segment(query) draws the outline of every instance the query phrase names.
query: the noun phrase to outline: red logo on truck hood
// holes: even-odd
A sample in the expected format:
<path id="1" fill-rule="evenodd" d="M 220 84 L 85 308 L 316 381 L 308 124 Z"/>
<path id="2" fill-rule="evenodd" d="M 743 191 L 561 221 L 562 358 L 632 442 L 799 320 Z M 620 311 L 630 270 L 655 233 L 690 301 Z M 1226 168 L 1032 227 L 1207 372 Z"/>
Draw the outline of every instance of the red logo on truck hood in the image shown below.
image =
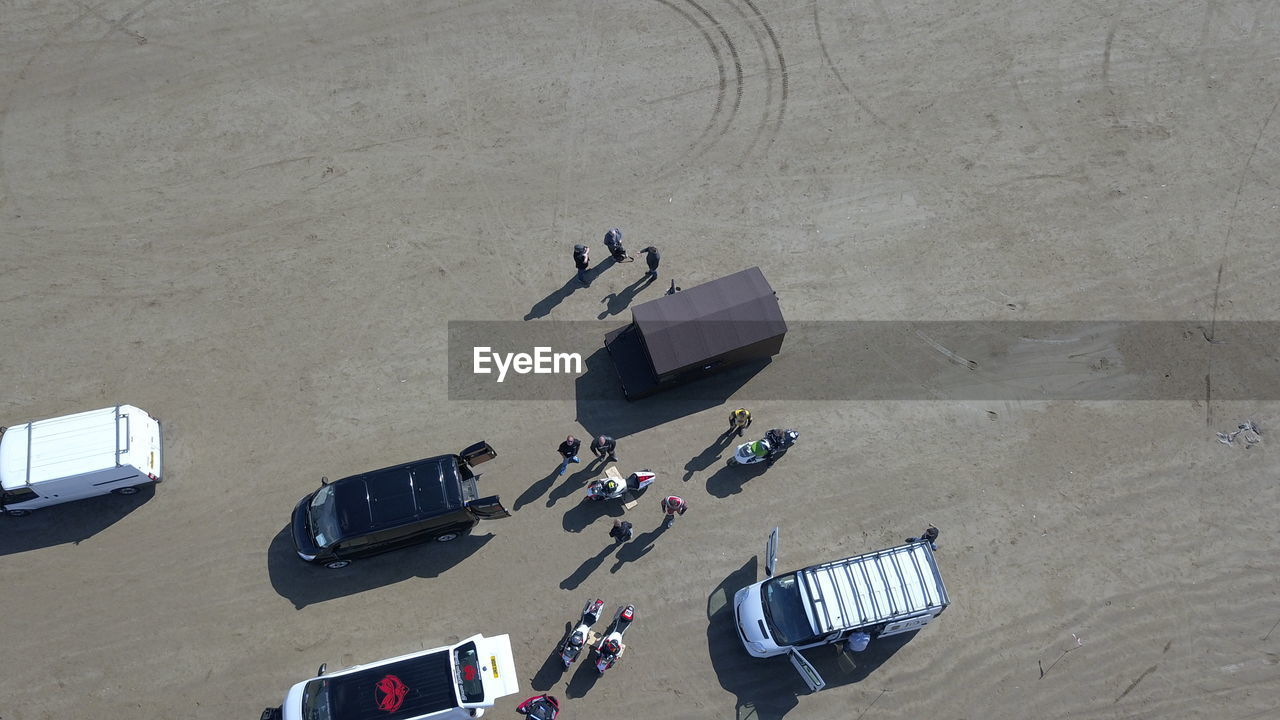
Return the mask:
<path id="1" fill-rule="evenodd" d="M 375 696 L 378 709 L 390 713 L 399 710 L 406 699 L 409 689 L 397 676 L 388 674 L 375 685 Z"/>

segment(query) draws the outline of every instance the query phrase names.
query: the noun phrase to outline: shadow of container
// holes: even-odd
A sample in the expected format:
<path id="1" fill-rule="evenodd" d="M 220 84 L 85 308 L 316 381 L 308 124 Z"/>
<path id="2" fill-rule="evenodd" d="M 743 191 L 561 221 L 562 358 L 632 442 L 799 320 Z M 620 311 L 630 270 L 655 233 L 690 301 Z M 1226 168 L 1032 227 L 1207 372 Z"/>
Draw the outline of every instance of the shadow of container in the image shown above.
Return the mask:
<path id="1" fill-rule="evenodd" d="M 680 392 L 628 402 L 620 390 L 618 374 L 606 350 L 600 349 L 584 359 L 584 372 L 575 379 L 576 420 L 588 431 L 588 438 L 604 433 L 619 439 L 685 416 L 722 405 L 770 363 L 768 359 L 751 361 L 682 387 Z"/>
<path id="2" fill-rule="evenodd" d="M 286 525 L 271 541 L 267 554 L 268 571 L 272 586 L 279 595 L 289 600 L 298 609 L 314 604 L 392 584 L 414 577 L 428 578 L 437 577 L 476 552 L 492 539 L 493 535 L 467 535 L 448 543 L 425 543 L 365 559 L 356 560 L 348 567 L 336 570 L 306 563 L 297 557 L 291 534 L 291 526 Z"/>
<path id="3" fill-rule="evenodd" d="M 79 544 L 116 523 L 154 497 L 155 484 L 145 484 L 133 495 L 108 495 L 84 499 L 40 509 L 22 517 L 9 517 L 0 515 L 0 556 L 69 543 Z"/>
<path id="4" fill-rule="evenodd" d="M 625 510 L 618 500 L 606 501 L 589 500 L 584 497 L 579 503 L 565 512 L 562 519 L 562 528 L 568 532 L 581 532 L 604 516 L 621 517 L 625 514 Z"/>

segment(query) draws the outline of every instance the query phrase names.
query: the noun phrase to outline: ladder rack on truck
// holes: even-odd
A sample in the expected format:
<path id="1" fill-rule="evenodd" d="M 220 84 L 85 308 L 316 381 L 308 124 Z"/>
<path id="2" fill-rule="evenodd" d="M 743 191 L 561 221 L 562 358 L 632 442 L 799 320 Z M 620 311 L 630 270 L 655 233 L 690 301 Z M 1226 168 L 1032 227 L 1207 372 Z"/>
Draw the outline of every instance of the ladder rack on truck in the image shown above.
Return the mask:
<path id="1" fill-rule="evenodd" d="M 820 635 L 926 613 L 932 615 L 950 603 L 928 543 L 914 543 L 822 564 L 800 571 L 813 624 Z"/>

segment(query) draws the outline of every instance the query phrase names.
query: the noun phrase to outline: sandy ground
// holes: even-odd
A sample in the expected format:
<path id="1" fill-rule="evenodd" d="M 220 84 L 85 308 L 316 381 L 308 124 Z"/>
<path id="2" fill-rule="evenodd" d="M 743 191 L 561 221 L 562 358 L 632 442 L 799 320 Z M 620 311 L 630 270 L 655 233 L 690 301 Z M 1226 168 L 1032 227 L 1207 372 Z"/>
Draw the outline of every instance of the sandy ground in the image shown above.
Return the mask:
<path id="1" fill-rule="evenodd" d="M 715 439 L 734 400 L 685 407 L 677 394 L 625 409 L 615 396 L 523 402 L 450 401 L 446 376 L 448 320 L 593 320 L 639 277 L 641 263 L 604 269 L 589 288 L 571 292 L 569 248 L 621 225 L 629 247 L 660 246 L 663 276 L 633 301 L 760 264 L 793 320 L 1277 320 L 1280 8 L 1270 1 L 1205 3 L 777 2 L 766 0 L 547 0 L 540 2 L 17 2 L 0 3 L 0 367 L 5 425 L 128 401 L 166 422 L 166 479 L 152 494 L 85 502 L 0 522 L 0 719 L 253 718 L 316 668 L 370 661 L 479 633 L 511 633 L 524 691 L 547 689 L 566 700 L 564 718 L 1265 718 L 1280 704 L 1280 597 L 1272 402 L 1181 398 L 1161 401 L 754 401 L 757 424 L 800 428 L 798 449 L 766 474 L 727 471 Z M 942 528 L 940 559 L 954 606 L 908 643 L 887 643 L 848 666 L 828 650 L 812 653 L 832 687 L 809 695 L 785 660 L 753 661 L 736 643 L 725 598 L 757 578 L 767 531 L 780 524 L 784 569 L 893 544 L 928 523 Z M 319 481 L 459 448 L 481 438 L 499 449 L 482 482 L 518 511 L 452 546 L 394 553 L 335 573 L 299 563 L 284 532 L 292 504 Z M 608 430 L 611 411 L 630 422 L 619 442 L 624 471 L 648 465 L 693 508 L 664 534 L 654 497 L 630 514 L 641 541 L 616 549 L 606 542 L 610 514 L 578 503 L 586 471 L 555 478 L 553 449 L 564 434 Z M 545 662 L 584 599 L 638 605 L 624 663 L 604 677 L 554 672 Z M 1263 424 L 1263 443 L 1247 451 L 1213 439 L 1248 417 Z M 513 717 L 514 696 L 492 712 Z"/>

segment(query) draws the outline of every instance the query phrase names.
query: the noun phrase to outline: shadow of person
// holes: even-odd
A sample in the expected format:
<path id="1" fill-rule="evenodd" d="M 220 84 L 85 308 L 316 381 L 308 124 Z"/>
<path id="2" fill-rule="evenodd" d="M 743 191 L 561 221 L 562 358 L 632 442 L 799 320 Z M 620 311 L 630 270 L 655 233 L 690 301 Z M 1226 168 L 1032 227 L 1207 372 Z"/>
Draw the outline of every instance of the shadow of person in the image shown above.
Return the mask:
<path id="1" fill-rule="evenodd" d="M 724 466 L 706 480 L 706 491 L 719 498 L 725 498 L 742 491 L 744 484 L 750 480 L 763 475 L 768 466 L 762 462 L 757 464 L 734 466 Z"/>
<path id="2" fill-rule="evenodd" d="M 638 560 L 651 551 L 654 543 L 667 529 L 665 524 L 660 524 L 657 528 L 635 538 L 621 547 L 615 556 L 616 561 L 610 569 L 611 574 L 617 573 L 624 564 Z"/>
<path id="3" fill-rule="evenodd" d="M 725 447 L 732 445 L 735 435 L 731 432 L 721 434 L 716 440 L 701 453 L 686 463 L 683 479 L 686 482 L 690 480 L 695 472 L 706 470 L 720 458 Z"/>
<path id="4" fill-rule="evenodd" d="M 614 550 L 616 544 L 612 542 L 600 550 L 596 555 L 588 558 L 569 576 L 560 583 L 559 588 L 567 590 L 573 590 L 578 588 L 585 579 L 601 565 L 605 557 Z"/>
<path id="5" fill-rule="evenodd" d="M 547 316 L 559 304 L 577 290 L 584 287 L 577 279 L 576 272 L 564 285 L 533 305 L 523 319 L 527 321 Z"/>
<path id="6" fill-rule="evenodd" d="M 589 471 L 593 474 L 603 474 L 608 463 L 608 453 L 602 455 L 594 456 L 588 461 L 583 469 L 585 471 Z"/>
<path id="7" fill-rule="evenodd" d="M 575 472 L 569 474 L 565 481 L 551 491 L 546 502 L 546 507 L 552 507 L 559 500 L 572 495 L 586 486 L 586 482 L 598 473 L 603 471 L 603 466 L 598 471 L 592 468 L 596 461 L 592 460 Z"/>
<path id="8" fill-rule="evenodd" d="M 516 500 L 513 506 L 513 511 L 518 511 L 522 507 L 533 502 L 550 489 L 559 475 L 558 470 L 553 470 L 547 477 L 536 481 L 527 488 Z"/>
<path id="9" fill-rule="evenodd" d="M 601 501 L 589 500 L 584 497 L 582 501 L 564 514 L 562 521 L 562 527 L 569 532 L 581 532 L 587 527 L 603 516 L 620 517 L 624 514 L 624 510 L 617 501 Z"/>
<path id="10" fill-rule="evenodd" d="M 612 315 L 616 315 L 624 311 L 635 298 L 641 289 L 648 284 L 645 276 L 637 280 L 620 291 L 606 295 L 601 302 L 606 304 L 606 308 L 597 315 L 597 319 L 604 319 Z"/>
<path id="11" fill-rule="evenodd" d="M 575 420 L 588 431 L 587 438 L 606 433 L 618 440 L 679 418 L 723 405 L 770 364 L 771 359 L 749 361 L 680 387 L 679 391 L 632 401 L 628 401 L 620 390 L 617 366 L 606 348 L 602 347 L 582 359 L 586 370 L 574 380 Z"/>

